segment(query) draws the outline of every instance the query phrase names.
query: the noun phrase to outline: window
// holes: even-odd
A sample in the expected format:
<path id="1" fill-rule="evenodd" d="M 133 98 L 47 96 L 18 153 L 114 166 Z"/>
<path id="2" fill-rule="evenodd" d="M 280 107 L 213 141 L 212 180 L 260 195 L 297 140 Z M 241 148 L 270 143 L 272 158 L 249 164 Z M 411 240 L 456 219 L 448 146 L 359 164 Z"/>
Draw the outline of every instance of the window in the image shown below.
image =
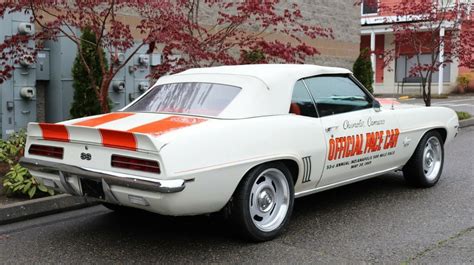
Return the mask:
<path id="1" fill-rule="evenodd" d="M 454 0 L 438 0 L 439 8 L 442 9 L 452 7 L 455 5 L 456 1 Z"/>
<path id="2" fill-rule="evenodd" d="M 396 60 L 395 71 L 396 82 L 415 83 L 420 83 L 420 78 L 414 77 L 410 75 L 410 71 L 413 67 L 417 65 L 417 58 L 415 57 L 401 56 Z M 443 79 L 447 82 L 450 80 L 451 74 L 450 75 L 451 64 L 447 63 L 444 67 L 443 72 Z M 430 64 L 431 60 L 431 54 L 422 54 L 420 57 L 420 64 Z M 436 72 L 433 72 L 432 81 L 436 83 L 438 80 L 438 76 L 439 74 L 437 70 Z M 423 75 L 425 76 L 425 72 Z"/>
<path id="3" fill-rule="evenodd" d="M 124 110 L 131 112 L 161 112 L 212 116 L 216 116 L 220 114 L 240 92 L 241 88 L 227 85 L 210 83 L 186 82 L 188 83 L 176 83 L 161 85 L 155 87 L 137 102 Z"/>
<path id="4" fill-rule="evenodd" d="M 362 14 L 362 15 L 373 14 L 377 14 L 378 12 L 378 0 L 363 0 L 361 4 Z"/>
<path id="5" fill-rule="evenodd" d="M 315 101 L 317 110 L 320 117 L 353 111 L 354 111 L 372 107 L 372 100 L 369 95 L 364 92 L 358 85 L 347 76 L 333 75 L 329 75 L 327 76 L 319 76 L 306 79 L 304 81 L 313 97 Z"/>
<path id="6" fill-rule="evenodd" d="M 312 98 L 302 81 L 298 81 L 295 86 L 293 92 L 290 108 L 290 113 L 297 114 L 295 115 L 300 115 L 312 117 L 317 117 L 316 109 Z"/>

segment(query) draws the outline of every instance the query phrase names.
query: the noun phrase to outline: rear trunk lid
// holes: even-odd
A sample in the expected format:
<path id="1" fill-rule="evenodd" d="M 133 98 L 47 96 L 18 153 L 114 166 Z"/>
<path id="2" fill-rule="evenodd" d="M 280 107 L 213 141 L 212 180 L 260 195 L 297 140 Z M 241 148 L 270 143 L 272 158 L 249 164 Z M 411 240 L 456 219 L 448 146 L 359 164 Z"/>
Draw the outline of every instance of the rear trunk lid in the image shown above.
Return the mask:
<path id="1" fill-rule="evenodd" d="M 162 147 L 167 144 L 167 140 L 164 140 L 161 135 L 177 130 L 182 130 L 206 121 L 206 119 L 202 118 L 150 113 L 135 113 L 117 112 L 107 114 L 78 119 L 63 122 L 55 124 L 41 123 L 30 123 L 28 127 L 28 135 L 30 140 L 37 139 L 41 139 L 51 141 L 86 144 L 134 151 L 158 152 Z"/>

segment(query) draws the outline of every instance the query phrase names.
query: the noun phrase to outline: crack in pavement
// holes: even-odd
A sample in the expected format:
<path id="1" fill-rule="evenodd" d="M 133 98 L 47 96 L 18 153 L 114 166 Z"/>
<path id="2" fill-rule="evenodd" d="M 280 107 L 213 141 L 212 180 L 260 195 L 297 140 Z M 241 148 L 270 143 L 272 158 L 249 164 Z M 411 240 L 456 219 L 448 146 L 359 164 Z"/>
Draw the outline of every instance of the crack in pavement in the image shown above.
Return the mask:
<path id="1" fill-rule="evenodd" d="M 463 236 L 472 231 L 474 231 L 474 226 L 473 226 L 462 230 L 454 235 L 446 239 L 439 241 L 436 243 L 417 253 L 403 262 L 401 263 L 403 264 L 407 264 L 425 256 L 427 254 L 446 245 L 447 244 Z"/>

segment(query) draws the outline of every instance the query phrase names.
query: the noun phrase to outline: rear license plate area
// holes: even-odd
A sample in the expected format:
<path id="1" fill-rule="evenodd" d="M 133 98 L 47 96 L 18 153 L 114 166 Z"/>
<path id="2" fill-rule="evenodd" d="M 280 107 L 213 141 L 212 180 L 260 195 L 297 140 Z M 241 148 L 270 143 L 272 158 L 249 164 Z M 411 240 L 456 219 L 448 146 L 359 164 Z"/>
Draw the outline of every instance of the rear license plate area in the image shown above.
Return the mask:
<path id="1" fill-rule="evenodd" d="M 85 196 L 102 199 L 105 199 L 105 195 L 103 190 L 102 183 L 97 181 L 86 179 L 80 179 L 82 190 L 83 195 Z"/>

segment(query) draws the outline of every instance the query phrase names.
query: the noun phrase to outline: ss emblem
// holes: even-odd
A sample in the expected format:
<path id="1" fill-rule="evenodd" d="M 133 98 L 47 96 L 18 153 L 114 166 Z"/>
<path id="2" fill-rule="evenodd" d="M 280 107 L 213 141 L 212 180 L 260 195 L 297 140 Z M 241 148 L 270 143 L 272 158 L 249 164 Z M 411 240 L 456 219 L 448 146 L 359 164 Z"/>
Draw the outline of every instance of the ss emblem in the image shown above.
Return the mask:
<path id="1" fill-rule="evenodd" d="M 90 153 L 86 153 L 82 152 L 80 156 L 82 160 L 91 160 L 92 157 Z"/>

